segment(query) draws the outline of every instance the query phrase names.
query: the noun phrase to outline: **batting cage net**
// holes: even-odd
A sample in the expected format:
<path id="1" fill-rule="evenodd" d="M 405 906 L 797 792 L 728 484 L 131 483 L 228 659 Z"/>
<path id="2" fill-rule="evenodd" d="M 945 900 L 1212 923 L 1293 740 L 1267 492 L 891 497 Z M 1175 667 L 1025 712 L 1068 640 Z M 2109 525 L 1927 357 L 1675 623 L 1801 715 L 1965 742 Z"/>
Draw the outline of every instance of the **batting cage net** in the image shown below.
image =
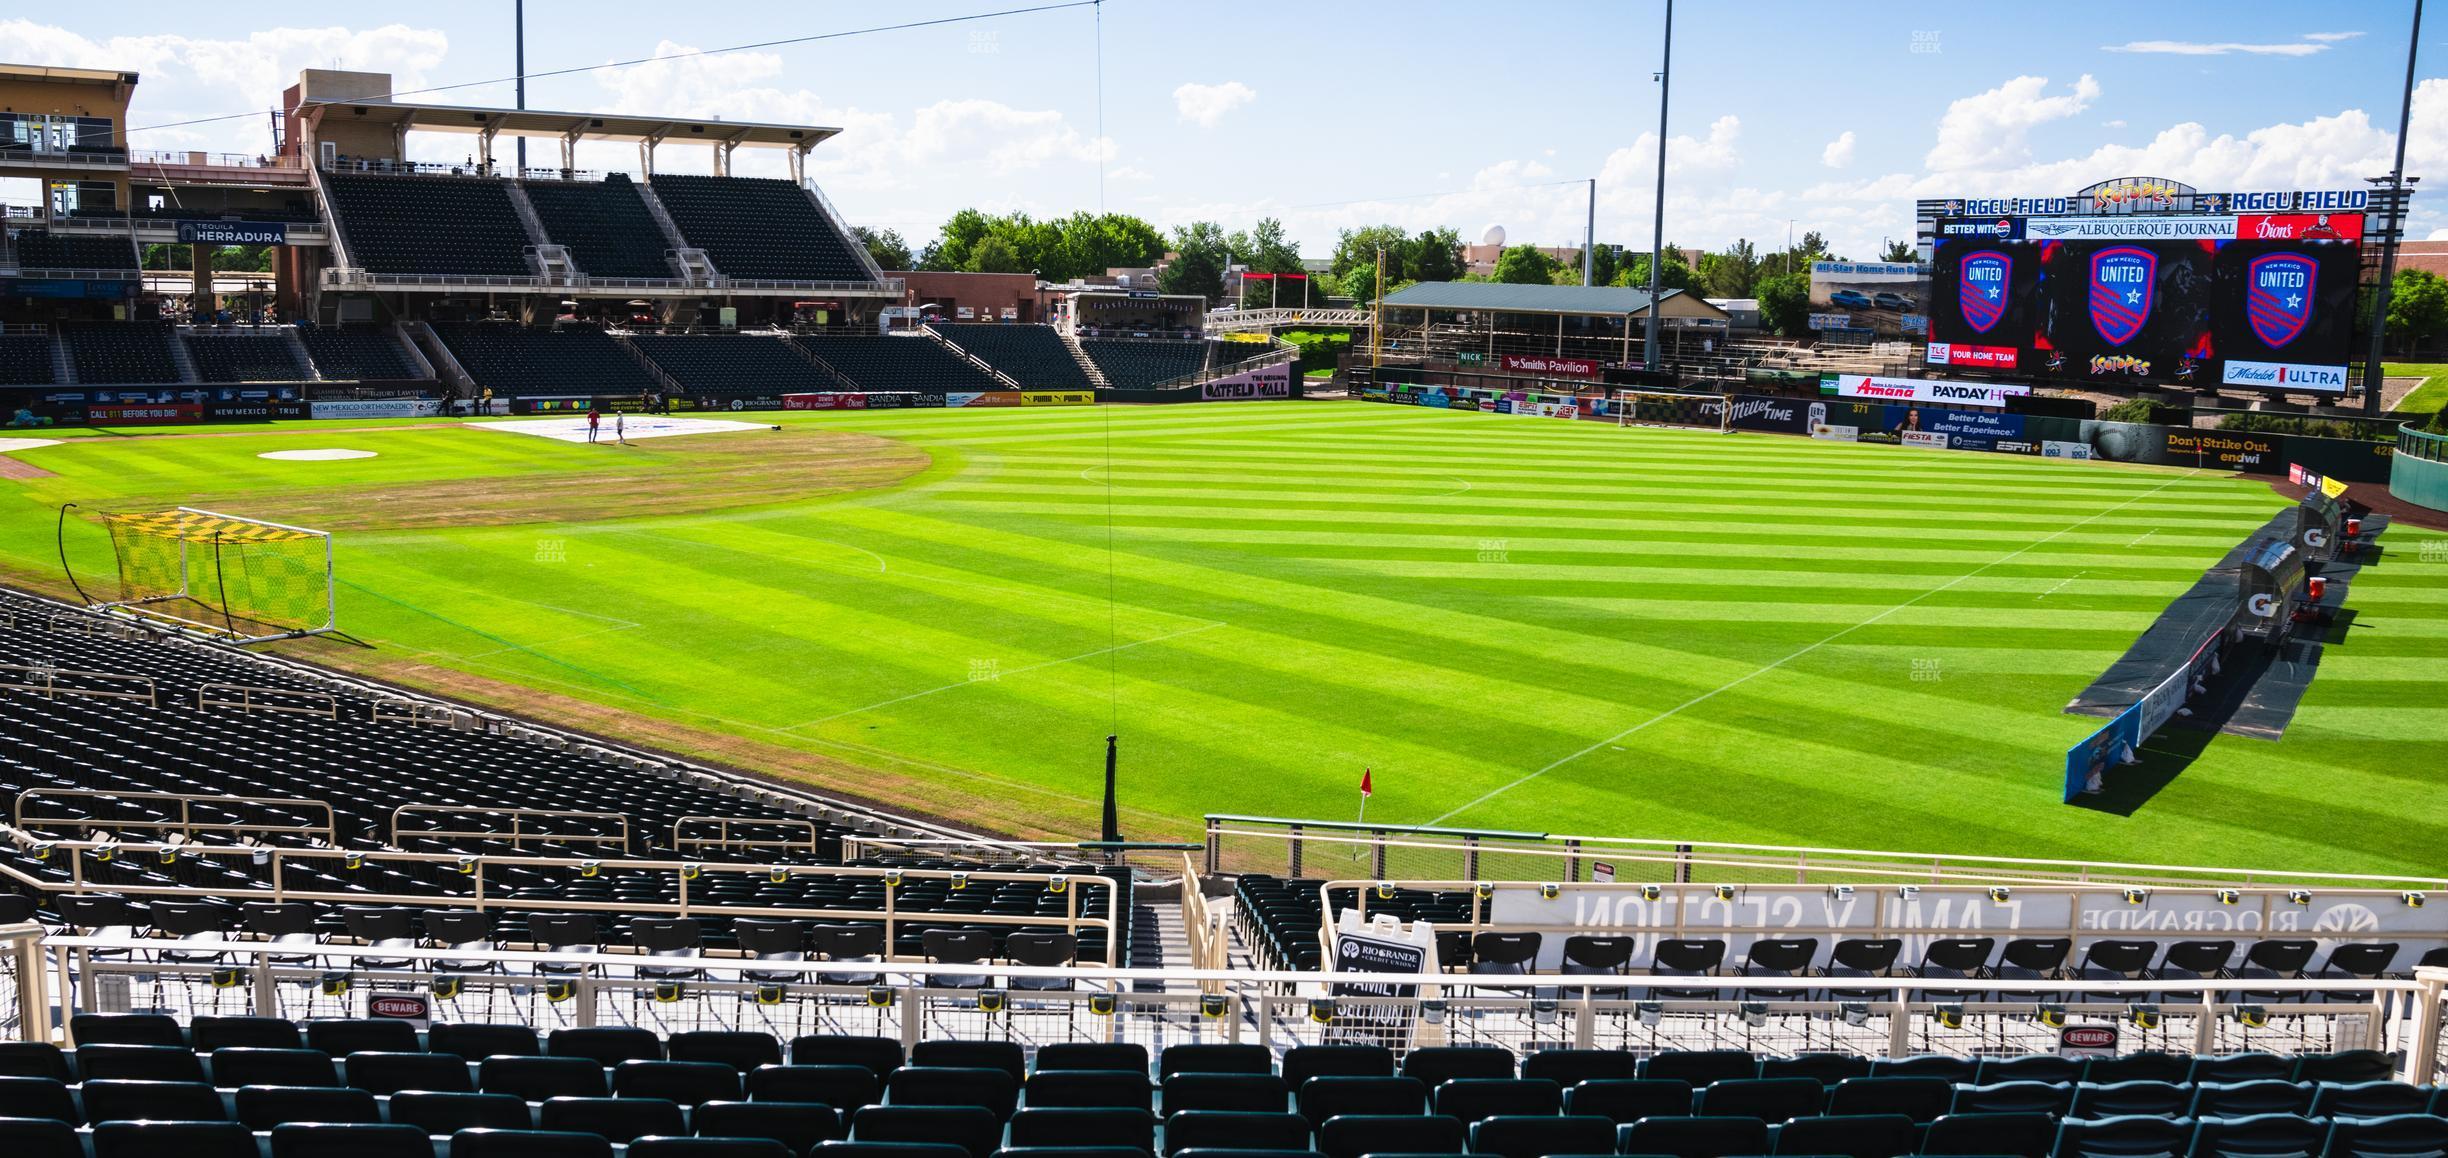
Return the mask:
<path id="1" fill-rule="evenodd" d="M 106 605 L 248 643 L 325 632 L 335 629 L 331 543 L 329 533 L 187 507 L 165 512 L 115 515 L 106 519 L 117 565 L 118 599 Z"/>

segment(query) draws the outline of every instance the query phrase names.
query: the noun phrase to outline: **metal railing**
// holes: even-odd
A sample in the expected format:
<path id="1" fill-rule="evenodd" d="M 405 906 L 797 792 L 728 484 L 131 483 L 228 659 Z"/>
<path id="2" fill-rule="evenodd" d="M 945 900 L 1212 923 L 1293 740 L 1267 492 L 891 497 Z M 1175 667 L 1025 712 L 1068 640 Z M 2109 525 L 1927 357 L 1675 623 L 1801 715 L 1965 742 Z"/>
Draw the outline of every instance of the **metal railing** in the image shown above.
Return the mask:
<path id="1" fill-rule="evenodd" d="M 1223 377 L 1299 360 L 1301 353 L 1299 346 L 1272 337 L 1267 345 L 1257 347 L 1249 356 L 1236 361 L 1220 363 L 1183 375 L 1157 382 L 1142 389 L 1157 390 L 1177 389 L 1197 385 Z"/>
<path id="2" fill-rule="evenodd" d="M 1820 1050 L 1872 1057 L 2054 1053 L 2066 1028 L 2111 1027 L 2116 1051 L 2326 1053 L 2369 1048 L 2398 1056 L 2400 1079 L 2426 1085 L 2438 1076 L 2442 992 L 2448 968 L 2371 981 L 2256 980 L 2269 999 L 2249 1004 L 2224 1000 L 2219 985 L 2145 981 L 1982 981 L 1979 999 L 1962 1000 L 1963 978 L 1845 979 L 1871 992 L 1852 1000 L 1790 1000 L 1794 978 L 1676 977 L 1673 985 L 1718 991 L 1716 999 L 1633 998 L 1647 978 L 1033 967 L 1014 964 L 782 960 L 713 953 L 689 956 L 294 943 L 232 939 L 52 936 L 37 945 L 20 928 L 8 930 L 17 1033 L 73 1046 L 62 1012 L 160 1009 L 182 1019 L 228 1013 L 293 1018 L 366 1016 L 386 993 L 425 996 L 434 1021 L 518 1022 L 542 1029 L 627 1023 L 665 1033 L 702 1029 L 885 1036 L 903 1041 L 989 1037 L 1029 1046 L 1080 1040 L 1139 1042 L 1154 1052 L 1174 1043 L 1249 1042 L 1274 1047 L 1361 1042 L 1406 1049 L 1453 1044 L 1497 1045 L 1523 1053 L 1550 1048 L 1617 1049 L 1644 1055 L 1670 1049 L 1735 1048 L 1773 1056 Z"/>
<path id="3" fill-rule="evenodd" d="M 197 692 L 197 709 L 232 708 L 248 713 L 262 712 L 312 715 L 335 719 L 339 716 L 337 697 L 328 693 L 215 682 L 200 685 Z"/>
<path id="4" fill-rule="evenodd" d="M 2398 427 L 2395 454 L 2435 462 L 2448 461 L 2448 434 L 2436 433 L 2420 430 L 2409 423 Z"/>
<path id="5" fill-rule="evenodd" d="M 145 149 L 130 151 L 128 159 L 133 164 L 225 167 L 230 168 L 301 168 L 293 158 L 217 152 Z"/>
<path id="6" fill-rule="evenodd" d="M 881 924 L 889 947 L 905 926 L 980 925 L 1060 929 L 1076 937 L 1084 930 L 1103 930 L 1109 965 L 1118 965 L 1127 921 L 1118 883 L 1094 874 L 1077 874 L 620 859 L 567 856 L 496 856 L 285 846 L 180 844 L 36 839 L 22 831 L 8 834 L 22 846 L 67 857 L 69 880 L 45 880 L 0 863 L 0 882 L 14 882 L 17 891 L 38 894 L 107 892 L 133 899 L 152 897 L 310 903 L 350 906 L 390 903 L 437 909 L 693 917 L 705 916 Z M 254 862 L 268 885 L 96 883 L 87 878 L 87 854 L 138 855 L 149 852 Z M 725 876 L 758 878 L 777 884 L 799 876 L 880 881 L 886 887 L 881 908 L 844 909 L 742 904 L 710 897 L 713 881 Z M 1062 912 L 1020 914 L 902 907 L 902 884 L 922 879 L 962 885 L 1008 881 L 1037 884 L 1046 894 L 1063 897 Z M 596 880 L 645 873 L 676 885 L 673 901 L 592 900 L 528 894 L 524 884 L 496 885 L 502 871 L 570 868 Z M 318 864 L 330 875 L 354 875 L 369 867 L 458 874 L 465 891 L 328 890 L 293 887 L 288 867 Z M 1082 897 L 1090 890 L 1102 890 L 1093 901 Z"/>
<path id="7" fill-rule="evenodd" d="M 157 846 L 156 854 L 185 855 L 200 847 L 199 838 L 206 836 L 296 836 L 336 843 L 334 815 L 329 803 L 307 798 L 178 794 L 174 793 L 111 791 L 35 787 L 23 791 L 14 802 L 10 819 L 22 842 L 35 843 L 28 833 L 80 829 L 117 831 L 130 830 L 178 835 L 192 843 Z M 127 802 L 176 803 L 178 819 L 163 820 L 29 813 L 29 806 L 37 802 L 76 799 Z M 192 817 L 197 805 L 223 810 L 233 805 L 265 806 L 309 812 L 320 811 L 322 822 L 198 821 Z M 109 843 L 61 841 L 57 848 L 118 852 L 120 848 Z"/>
<path id="8" fill-rule="evenodd" d="M 2385 891 L 2448 889 L 2448 877 L 2199 866 L 1611 837 L 1358 823 L 1226 814 L 1206 815 L 1207 872 L 1256 871 L 1299 877 L 1320 866 L 1342 872 L 1367 863 L 1373 879 L 1556 882 L 1585 882 L 1596 865 L 1637 866 L 1638 872 L 1616 867 L 1613 878 L 1681 882 L 1701 879 L 1731 884 L 2097 884 L 2200 888 L 2308 885 L 2339 885 Z"/>
<path id="9" fill-rule="evenodd" d="M 629 817 L 624 813 L 604 811 L 474 807 L 470 806 L 411 804 L 394 808 L 388 826 L 390 843 L 397 845 L 408 836 L 448 840 L 478 839 L 504 841 L 522 849 L 529 843 L 616 843 L 624 848 L 630 847 Z M 498 828 L 460 829 L 402 827 L 405 817 L 425 815 L 507 818 L 511 825 L 506 831 Z M 609 822 L 615 833 L 529 831 L 529 821 L 569 820 Z"/>
<path id="10" fill-rule="evenodd" d="M 134 700 L 158 707 L 157 687 L 151 676 L 66 669 L 45 665 L 0 664 L 0 691 L 18 691 L 54 699 L 62 695 L 98 698 Z"/>
<path id="11" fill-rule="evenodd" d="M 820 852 L 820 830 L 814 823 L 803 819 L 727 817 L 691 815 L 676 819 L 672 827 L 671 846 L 677 851 L 688 852 L 709 849 L 727 852 L 744 852 L 756 849 L 785 849 L 813 854 Z M 749 831 L 778 829 L 805 830 L 805 839 L 793 840 L 760 839 L 750 836 L 735 835 L 735 829 Z M 712 837 L 691 836 L 686 834 L 691 825 L 714 825 L 716 831 Z"/>
<path id="12" fill-rule="evenodd" d="M 1308 325 L 1332 328 L 1364 328 L 1370 324 L 1369 311 L 1355 309 L 1277 307 L 1264 309 L 1211 312 L 1205 316 L 1205 329 L 1210 333 L 1300 325 Z"/>

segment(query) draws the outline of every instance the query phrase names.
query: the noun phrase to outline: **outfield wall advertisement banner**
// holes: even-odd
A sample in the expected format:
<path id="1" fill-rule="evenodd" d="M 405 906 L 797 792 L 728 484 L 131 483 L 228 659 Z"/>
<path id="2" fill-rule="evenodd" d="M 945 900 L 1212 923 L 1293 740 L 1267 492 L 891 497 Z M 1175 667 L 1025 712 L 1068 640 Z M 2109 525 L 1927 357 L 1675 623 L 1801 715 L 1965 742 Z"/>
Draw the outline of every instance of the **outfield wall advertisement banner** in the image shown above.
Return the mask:
<path id="1" fill-rule="evenodd" d="M 1840 397 L 1902 402 L 1961 405 L 2005 406 L 2009 397 L 2029 394 L 2029 387 L 2002 383 L 1985 383 L 1848 374 L 1823 375 L 1821 393 Z"/>
<path id="2" fill-rule="evenodd" d="M 1283 363 L 1230 375 L 1203 383 L 1199 386 L 1201 399 L 1209 401 L 1236 400 L 1286 399 L 1291 397 L 1292 377 L 1296 364 Z"/>
<path id="3" fill-rule="evenodd" d="M 1501 356 L 1501 367 L 1505 372 L 1594 379 L 1603 375 L 1603 365 L 1595 359 L 1506 354 Z"/>
<path id="4" fill-rule="evenodd" d="M 342 418 L 362 419 L 380 418 L 432 417 L 441 414 L 441 402 L 433 399 L 358 399 L 354 400 L 317 400 L 310 403 L 310 416 L 315 419 Z"/>
<path id="5" fill-rule="evenodd" d="M 2123 423 L 1825 396 L 1815 399 L 1774 396 L 1641 394 L 1615 398 L 1509 393 L 1395 383 L 1364 389 L 1363 399 L 1436 408 L 1676 426 L 1735 429 L 1945 449 L 2199 468 L 2280 477 L 2292 462 L 2327 476 L 2354 482 L 2387 482 L 2394 443 Z M 1910 383 L 1922 380 L 1878 379 L 1865 381 Z"/>

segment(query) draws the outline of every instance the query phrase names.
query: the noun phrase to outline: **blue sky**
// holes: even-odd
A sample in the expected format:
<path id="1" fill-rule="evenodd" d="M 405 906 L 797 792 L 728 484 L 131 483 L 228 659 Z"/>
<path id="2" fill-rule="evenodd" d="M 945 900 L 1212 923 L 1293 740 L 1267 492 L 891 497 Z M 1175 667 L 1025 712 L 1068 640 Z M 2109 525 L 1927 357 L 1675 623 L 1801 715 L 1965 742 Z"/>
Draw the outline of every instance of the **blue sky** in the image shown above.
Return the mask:
<path id="1" fill-rule="evenodd" d="M 1652 205 L 1661 1 L 1189 5 L 1175 0 L 1107 0 L 1102 9 L 1104 99 L 1099 133 L 1096 9 L 1083 7 L 533 80 L 530 106 L 837 124 L 846 131 L 817 152 L 813 174 L 849 217 L 922 240 L 960 206 L 1054 214 L 1103 205 L 1170 225 L 1206 217 L 1234 227 L 1278 215 L 1312 255 L 1324 253 L 1338 227 L 1384 221 L 1478 233 L 1500 223 L 1516 241 L 1578 242 L 1586 178 L 1599 178 L 1599 238 L 1644 245 Z M 1667 225 L 1670 241 L 1715 247 L 1741 235 L 1780 244 L 1787 229 L 1819 229 L 1855 258 L 1908 231 L 1915 196 L 2061 194 L 2097 178 L 2164 175 L 2208 188 L 2335 188 L 2387 170 L 2394 139 L 2410 2 L 1941 4 L 1686 1 L 1678 6 Z M 269 1 L 241 7 L 141 2 L 0 20 L 0 60 L 137 69 L 138 127 L 270 107 L 301 66 L 387 69 L 406 87 L 490 80 L 513 73 L 508 0 L 431 0 L 357 11 Z M 688 8 L 620 0 L 530 0 L 530 72 L 995 10 L 993 1 L 954 8 L 731 1 Z M 2448 173 L 2448 78 L 2419 89 L 2408 171 Z M 141 133 L 136 146 L 262 150 L 268 135 L 260 116 Z M 2448 9 L 2425 42 L 2422 78 L 2448 77 Z M 466 104 L 510 104 L 508 84 L 419 98 Z M 704 151 L 668 148 L 659 164 L 703 171 Z M 2448 212 L 2421 207 L 2412 235 L 2448 229 Z M 634 150 L 605 147 L 589 163 L 633 168 Z M 427 155 L 461 156 L 465 138 L 432 138 Z"/>

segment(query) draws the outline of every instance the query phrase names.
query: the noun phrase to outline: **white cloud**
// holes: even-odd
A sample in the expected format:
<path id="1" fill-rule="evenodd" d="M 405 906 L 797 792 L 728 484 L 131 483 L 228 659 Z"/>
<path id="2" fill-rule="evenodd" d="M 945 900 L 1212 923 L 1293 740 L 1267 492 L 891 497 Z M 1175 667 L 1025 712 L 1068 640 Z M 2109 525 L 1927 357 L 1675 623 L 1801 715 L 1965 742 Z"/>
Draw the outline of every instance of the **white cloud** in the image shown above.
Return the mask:
<path id="1" fill-rule="evenodd" d="M 2348 40 L 2364 36 L 2364 32 L 2358 31 L 2321 32 L 2304 34 L 2303 39 L 2324 42 L 2335 42 Z"/>
<path id="2" fill-rule="evenodd" d="M 2309 56 L 2328 50 L 2332 44 L 2324 42 L 2243 43 L 2239 42 L 2202 42 L 2163 40 L 2145 40 L 2102 46 L 2103 51 L 2122 53 L 2192 56 L 2219 56 L 2237 54 L 2291 57 Z"/>
<path id="3" fill-rule="evenodd" d="M 1204 127 L 1214 127 L 1227 113 L 1256 101 L 1257 91 L 1236 79 L 1219 85 L 1185 83 L 1172 90 L 1179 117 Z"/>
<path id="4" fill-rule="evenodd" d="M 2119 118 L 2117 119 L 2112 119 L 2101 122 L 2101 128 L 2118 129 L 2126 128 L 2128 124 L 2126 120 Z"/>
<path id="5" fill-rule="evenodd" d="M 2422 239 L 2428 241 L 2448 241 L 2448 228 L 2439 228 L 2433 230 Z"/>
<path id="6" fill-rule="evenodd" d="M 0 20 L 0 59 L 39 65 L 130 70 L 141 74 L 133 129 L 205 118 L 230 118 L 138 133 L 131 143 L 136 148 L 193 148 L 250 153 L 268 152 L 263 111 L 276 107 L 281 93 L 303 67 L 389 71 L 400 90 L 425 87 L 447 51 L 449 38 L 439 30 L 394 23 L 370 29 L 277 27 L 247 34 L 243 39 L 197 38 L 173 35 L 113 36 L 99 39 L 23 19 Z"/>
<path id="7" fill-rule="evenodd" d="M 1827 145 L 1823 150 L 1821 159 L 1824 165 L 1833 168 L 1844 168 L 1849 166 L 1854 158 L 1856 143 L 1856 134 L 1848 129 Z"/>
<path id="8" fill-rule="evenodd" d="M 1939 171 L 1971 170 L 2021 162 L 2029 156 L 2027 137 L 2030 128 L 2079 115 L 2097 99 L 2101 89 L 2094 78 L 2085 73 L 2076 81 L 2070 93 L 2044 97 L 2048 82 L 2044 76 L 2019 76 L 1985 92 L 1953 101 L 1940 119 L 1937 143 L 1924 159 L 1926 168 Z"/>

